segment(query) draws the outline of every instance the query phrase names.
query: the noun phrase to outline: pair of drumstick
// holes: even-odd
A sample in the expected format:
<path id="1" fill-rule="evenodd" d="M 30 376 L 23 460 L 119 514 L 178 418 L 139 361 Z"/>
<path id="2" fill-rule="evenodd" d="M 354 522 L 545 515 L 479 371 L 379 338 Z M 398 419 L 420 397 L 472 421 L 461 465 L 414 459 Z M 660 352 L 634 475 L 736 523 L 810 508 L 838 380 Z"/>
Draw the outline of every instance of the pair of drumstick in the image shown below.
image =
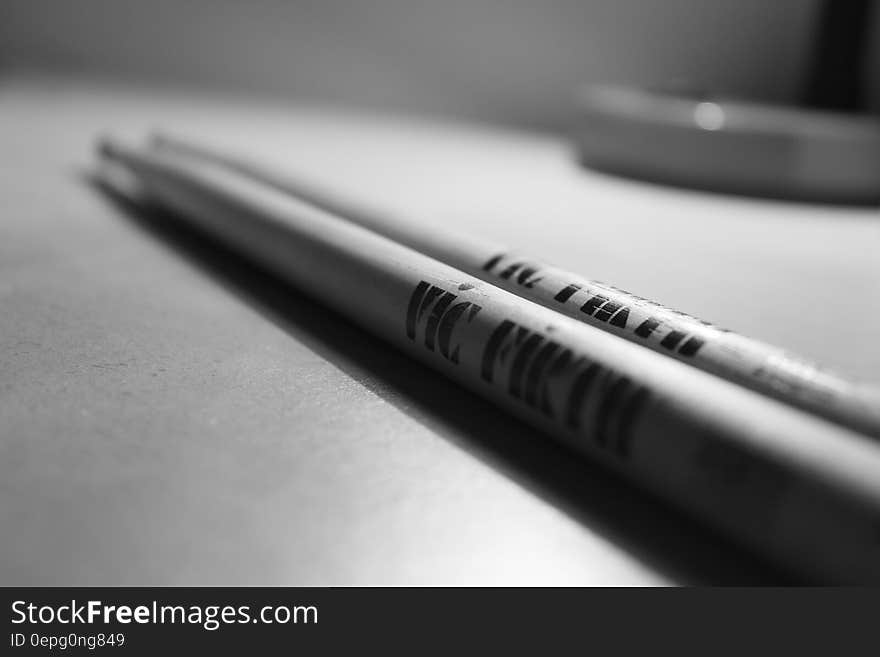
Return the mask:
<path id="1" fill-rule="evenodd" d="M 102 158 L 130 172 L 148 197 L 254 260 L 383 339 L 578 450 L 597 459 L 785 566 L 831 581 L 880 582 L 880 408 L 863 387 L 778 349 L 733 333 L 613 287 L 583 278 L 494 245 L 369 213 L 254 162 L 175 139 L 158 138 L 137 149 L 106 140 L 99 146 Z"/>

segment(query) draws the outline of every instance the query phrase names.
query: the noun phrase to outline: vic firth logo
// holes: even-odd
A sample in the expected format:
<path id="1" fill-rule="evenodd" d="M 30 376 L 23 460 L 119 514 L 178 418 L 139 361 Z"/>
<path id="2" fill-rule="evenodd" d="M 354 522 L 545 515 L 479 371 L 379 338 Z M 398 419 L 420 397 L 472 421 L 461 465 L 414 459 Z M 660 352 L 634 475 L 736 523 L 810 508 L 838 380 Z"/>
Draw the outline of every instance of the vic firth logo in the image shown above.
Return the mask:
<path id="1" fill-rule="evenodd" d="M 472 367 L 479 366 L 479 376 L 485 382 L 504 391 L 515 402 L 529 407 L 574 433 L 585 436 L 597 447 L 624 459 L 629 456 L 634 421 L 650 395 L 648 390 L 624 375 L 582 356 L 542 334 L 508 320 L 501 320 L 492 330 L 476 360 L 467 362 Z M 459 364 L 461 345 L 455 339 L 455 329 L 472 321 L 483 308 L 473 302 L 459 300 L 459 296 L 422 280 L 411 294 L 406 316 L 406 334 L 411 341 L 423 341 L 425 348 L 455 364 Z"/>
<path id="2" fill-rule="evenodd" d="M 460 345 L 452 343 L 453 330 L 461 319 L 470 323 L 481 309 L 479 305 L 466 301 L 455 303 L 458 296 L 422 280 L 413 292 L 408 307 L 406 321 L 406 332 L 409 339 L 416 340 L 417 331 L 424 323 L 424 346 L 431 351 L 438 350 L 443 357 L 457 364 L 460 356 Z"/>
<path id="3" fill-rule="evenodd" d="M 652 302 L 622 290 L 610 288 L 613 292 L 598 292 L 595 288 L 586 290 L 579 283 L 567 283 L 553 296 L 553 300 L 561 304 L 578 303 L 580 312 L 598 321 L 632 333 L 643 341 L 659 341 L 659 345 L 665 349 L 686 357 L 694 357 L 704 344 L 704 339 L 669 326 L 663 320 L 650 315 L 639 322 L 630 318 L 633 308 L 620 299 L 628 300 L 630 304 L 634 302 L 642 302 L 657 306 Z M 483 270 L 501 279 L 529 289 L 545 279 L 546 272 L 542 273 L 539 265 L 514 259 L 511 263 L 502 263 L 507 254 L 501 253 L 490 258 L 483 266 Z M 682 326 L 690 321 L 712 326 L 708 323 L 674 311 L 667 311 L 684 318 L 677 325 Z M 545 287 L 554 280 L 551 274 L 545 282 Z M 581 300 L 575 301 L 575 294 Z"/>

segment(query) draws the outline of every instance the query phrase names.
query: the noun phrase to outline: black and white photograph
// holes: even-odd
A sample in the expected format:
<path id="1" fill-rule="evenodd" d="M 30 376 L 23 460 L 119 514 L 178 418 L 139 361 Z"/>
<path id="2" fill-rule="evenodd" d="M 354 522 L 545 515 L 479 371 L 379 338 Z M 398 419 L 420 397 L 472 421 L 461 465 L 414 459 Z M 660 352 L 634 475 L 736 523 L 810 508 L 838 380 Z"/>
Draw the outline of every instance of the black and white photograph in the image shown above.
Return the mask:
<path id="1" fill-rule="evenodd" d="M 255 637 L 263 626 L 334 622 L 309 596 L 382 589 L 390 596 L 512 594 L 599 590 L 871 587 L 880 581 L 880 10 L 872 0 L 669 0 L 663 3 L 634 0 L 322 0 L 1 0 L 0 31 L 0 586 L 17 588 L 7 612 L 11 648 L 107 648 L 138 623 L 158 623 L 183 591 L 235 592 L 235 613 L 197 611 L 178 622 L 202 626 L 244 623 Z M 112 598 L 65 594 L 71 586 L 117 590 Z M 270 590 L 288 591 L 286 606 L 256 604 Z M 48 631 L 69 616 L 75 634 Z"/>

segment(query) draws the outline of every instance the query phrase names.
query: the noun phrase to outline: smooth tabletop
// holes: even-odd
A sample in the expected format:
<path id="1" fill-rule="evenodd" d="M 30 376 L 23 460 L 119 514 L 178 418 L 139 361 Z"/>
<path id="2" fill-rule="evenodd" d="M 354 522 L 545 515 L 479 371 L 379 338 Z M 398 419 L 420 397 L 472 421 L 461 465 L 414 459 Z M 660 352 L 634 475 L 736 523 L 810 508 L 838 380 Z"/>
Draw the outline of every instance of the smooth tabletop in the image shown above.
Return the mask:
<path id="1" fill-rule="evenodd" d="M 486 126 L 84 81 L 18 77 L 0 81 L 0 583 L 7 585 L 152 585 L 583 584 L 748 583 L 787 581 L 784 574 L 765 566 L 634 488 L 560 448 L 239 259 L 178 226 L 172 217 L 151 215 L 107 197 L 92 183 L 95 139 L 105 133 L 141 138 L 154 127 L 255 155 L 377 211 L 494 240 L 732 329 L 787 347 L 859 379 L 876 382 L 880 368 L 880 223 L 877 210 L 750 200 L 642 184 L 582 170 L 564 138 Z"/>

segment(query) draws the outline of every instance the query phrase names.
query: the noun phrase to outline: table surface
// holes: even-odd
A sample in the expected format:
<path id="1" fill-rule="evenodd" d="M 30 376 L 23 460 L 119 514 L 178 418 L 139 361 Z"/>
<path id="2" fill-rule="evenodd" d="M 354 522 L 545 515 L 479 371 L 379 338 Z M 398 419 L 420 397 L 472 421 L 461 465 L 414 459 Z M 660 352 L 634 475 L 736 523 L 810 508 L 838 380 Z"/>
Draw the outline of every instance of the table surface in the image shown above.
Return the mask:
<path id="1" fill-rule="evenodd" d="M 619 479 L 579 459 L 271 278 L 163 220 L 115 203 L 91 184 L 94 139 L 103 132 L 138 138 L 157 127 L 251 153 L 380 211 L 501 241 L 544 259 L 806 355 L 869 382 L 880 369 L 880 223 L 875 209 L 814 206 L 733 198 L 632 182 L 582 170 L 561 138 L 498 128 L 76 80 L 17 77 L 0 81 L 0 438 L 0 583 L 7 585 L 107 585 L 630 584 L 782 582 L 785 577 Z"/>

